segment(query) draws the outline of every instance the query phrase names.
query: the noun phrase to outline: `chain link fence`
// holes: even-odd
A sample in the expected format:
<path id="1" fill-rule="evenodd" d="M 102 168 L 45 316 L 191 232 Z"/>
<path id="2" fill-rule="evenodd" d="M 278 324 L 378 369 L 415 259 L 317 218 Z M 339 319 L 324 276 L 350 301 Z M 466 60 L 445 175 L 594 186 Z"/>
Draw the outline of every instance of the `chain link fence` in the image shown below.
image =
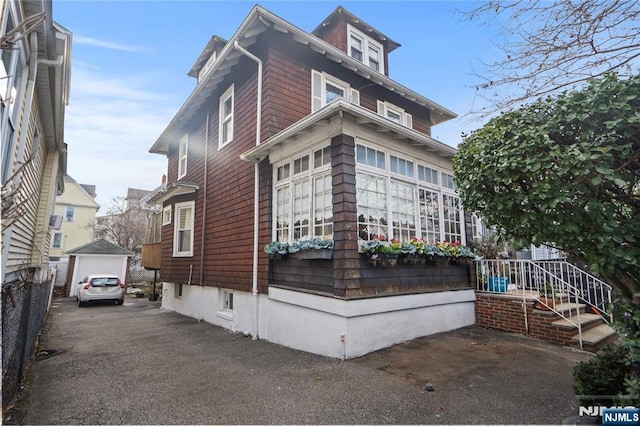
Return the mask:
<path id="1" fill-rule="evenodd" d="M 34 351 L 38 336 L 45 321 L 51 292 L 52 280 L 40 283 L 5 284 L 2 289 L 2 397 L 3 412 L 7 407 L 7 403 L 12 402 L 17 395 L 28 367 L 29 361 Z"/>

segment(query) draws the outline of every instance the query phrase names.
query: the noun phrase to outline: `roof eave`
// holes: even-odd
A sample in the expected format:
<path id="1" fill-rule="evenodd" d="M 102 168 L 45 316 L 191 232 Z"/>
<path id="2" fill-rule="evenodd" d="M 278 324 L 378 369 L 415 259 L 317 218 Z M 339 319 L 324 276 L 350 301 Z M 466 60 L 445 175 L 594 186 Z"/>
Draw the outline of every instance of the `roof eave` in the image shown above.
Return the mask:
<path id="1" fill-rule="evenodd" d="M 409 143 L 422 146 L 442 157 L 453 158 L 456 153 L 457 149 L 444 143 L 419 132 L 396 123 L 367 109 L 344 100 L 339 99 L 297 122 L 268 139 L 259 145 L 239 155 L 242 160 L 258 163 L 268 157 L 270 153 L 278 147 L 291 141 L 299 134 L 320 121 L 329 119 L 338 114 L 349 114 L 371 125 L 386 129 L 401 138 L 406 139 Z M 327 135 L 331 137 L 335 135 Z"/>
<path id="2" fill-rule="evenodd" d="M 383 74 L 377 72 L 354 59 L 328 43 L 304 31 L 265 9 L 256 5 L 224 48 L 210 70 L 190 95 L 148 152 L 164 155 L 168 154 L 169 137 L 171 133 L 195 100 L 209 87 L 207 83 L 234 50 L 234 42 L 244 40 L 251 25 L 258 21 L 263 25 L 267 24 L 264 20 L 270 20 L 272 25 L 281 31 L 292 33 L 296 41 L 310 46 L 311 49 L 326 56 L 330 59 L 397 94 L 409 100 L 425 107 L 435 114 L 431 117 L 434 125 L 457 117 L 457 114 L 392 80 Z M 247 47 L 246 43 L 243 47 Z"/>

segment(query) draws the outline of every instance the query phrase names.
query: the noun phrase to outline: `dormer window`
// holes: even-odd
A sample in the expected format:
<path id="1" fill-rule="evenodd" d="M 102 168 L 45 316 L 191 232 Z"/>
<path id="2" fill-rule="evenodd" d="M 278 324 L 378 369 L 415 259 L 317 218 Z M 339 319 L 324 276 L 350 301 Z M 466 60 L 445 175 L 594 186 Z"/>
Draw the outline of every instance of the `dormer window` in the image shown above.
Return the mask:
<path id="1" fill-rule="evenodd" d="M 199 72 L 198 75 L 198 82 L 200 82 L 206 74 L 211 68 L 217 57 L 217 55 L 215 51 L 214 51 L 211 56 L 207 61 Z"/>
<path id="2" fill-rule="evenodd" d="M 348 41 L 348 51 L 350 56 L 368 66 L 376 71 L 380 72 L 384 69 L 383 56 L 383 49 L 382 45 L 350 25 L 348 25 L 348 30 L 349 34 Z"/>

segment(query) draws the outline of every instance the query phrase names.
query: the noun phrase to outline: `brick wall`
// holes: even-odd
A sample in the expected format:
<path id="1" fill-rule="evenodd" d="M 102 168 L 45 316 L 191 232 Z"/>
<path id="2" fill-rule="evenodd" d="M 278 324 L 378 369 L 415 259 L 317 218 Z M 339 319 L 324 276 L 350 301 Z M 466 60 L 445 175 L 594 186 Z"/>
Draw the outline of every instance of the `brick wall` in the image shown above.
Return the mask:
<path id="1" fill-rule="evenodd" d="M 551 324 L 561 318 L 553 312 L 535 309 L 535 299 L 527 299 L 525 303 L 526 309 L 526 317 L 522 298 L 508 295 L 476 292 L 475 310 L 476 314 L 476 325 L 483 327 L 496 329 L 504 331 L 518 333 L 565 346 L 577 346 L 572 340 L 573 336 L 577 333 L 577 329 L 566 329 L 557 327 Z"/>

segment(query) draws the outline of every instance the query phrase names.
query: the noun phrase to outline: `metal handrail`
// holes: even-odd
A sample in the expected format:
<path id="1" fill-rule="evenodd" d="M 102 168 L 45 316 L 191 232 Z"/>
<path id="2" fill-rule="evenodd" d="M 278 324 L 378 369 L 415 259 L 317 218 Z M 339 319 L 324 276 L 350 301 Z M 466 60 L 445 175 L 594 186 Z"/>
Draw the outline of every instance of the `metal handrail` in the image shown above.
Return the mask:
<path id="1" fill-rule="evenodd" d="M 476 265 L 477 280 L 476 288 L 481 291 L 500 293 L 521 294 L 524 300 L 526 296 L 539 298 L 540 303 L 557 314 L 579 330 L 580 346 L 582 346 L 582 332 L 580 324 L 580 305 L 589 305 L 607 324 L 612 322 L 612 313 L 610 312 L 612 287 L 601 280 L 565 261 L 498 260 L 477 260 Z"/>
<path id="2" fill-rule="evenodd" d="M 569 283 L 579 291 L 580 302 L 588 305 L 594 309 L 594 313 L 601 315 L 605 321 L 610 324 L 613 320 L 613 313 L 610 309 L 612 305 L 612 286 L 587 272 L 568 262 L 562 261 L 548 260 L 550 261 L 536 261 L 535 263 L 552 274 Z"/>

